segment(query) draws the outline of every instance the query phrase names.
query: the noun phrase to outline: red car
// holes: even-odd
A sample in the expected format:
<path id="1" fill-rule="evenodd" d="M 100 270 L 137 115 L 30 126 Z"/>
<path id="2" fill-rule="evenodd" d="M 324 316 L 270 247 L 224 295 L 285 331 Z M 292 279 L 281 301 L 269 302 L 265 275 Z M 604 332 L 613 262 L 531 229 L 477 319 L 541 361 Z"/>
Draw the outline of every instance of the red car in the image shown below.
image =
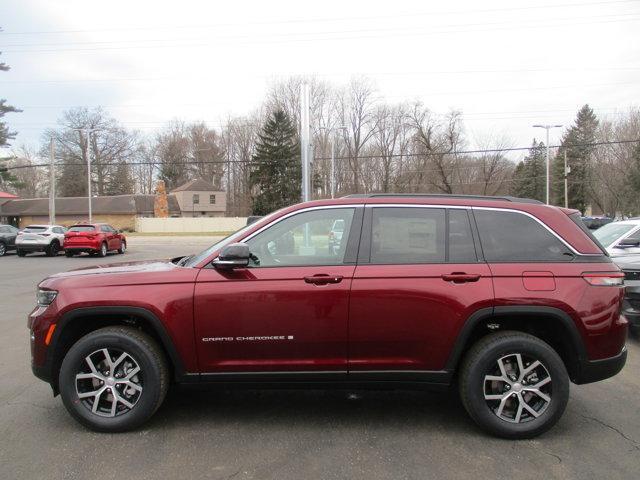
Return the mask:
<path id="1" fill-rule="evenodd" d="M 109 251 L 116 251 L 121 254 L 125 253 L 127 245 L 125 235 L 107 224 L 99 223 L 93 224 L 78 224 L 69 228 L 65 234 L 63 247 L 67 257 L 71 257 L 77 254 L 84 252 L 102 257 L 105 257 Z"/>
<path id="2" fill-rule="evenodd" d="M 109 265 L 53 275 L 39 284 L 37 306 L 29 316 L 33 372 L 49 383 L 72 415 L 85 426 L 100 431 L 122 431 L 140 426 L 159 408 L 171 382 L 266 388 L 289 386 L 356 388 L 446 388 L 457 384 L 464 406 L 473 420 L 490 433 L 511 439 L 537 436 L 556 423 L 568 403 L 570 383 L 581 384 L 609 378 L 621 370 L 626 360 L 627 320 L 620 314 L 623 297 L 623 276 L 574 211 L 508 197 L 367 195 L 305 203 L 280 210 L 246 227 L 196 255 L 177 259 Z M 343 226 L 341 239 L 330 244 L 330 230 L 339 220 Z"/>

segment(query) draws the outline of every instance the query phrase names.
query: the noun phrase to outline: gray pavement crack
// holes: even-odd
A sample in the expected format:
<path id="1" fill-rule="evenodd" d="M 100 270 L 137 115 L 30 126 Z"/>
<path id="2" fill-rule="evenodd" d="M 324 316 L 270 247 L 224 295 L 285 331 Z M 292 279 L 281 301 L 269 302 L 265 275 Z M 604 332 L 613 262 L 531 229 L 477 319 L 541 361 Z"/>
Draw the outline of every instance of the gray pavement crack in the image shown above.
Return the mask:
<path id="1" fill-rule="evenodd" d="M 617 433 L 623 438 L 627 441 L 631 443 L 634 449 L 640 451 L 640 444 L 636 441 L 628 436 L 623 432 L 617 428 L 602 421 L 594 417 L 590 417 L 585 415 L 580 415 L 586 419 L 591 420 L 603 426 L 608 428 Z"/>

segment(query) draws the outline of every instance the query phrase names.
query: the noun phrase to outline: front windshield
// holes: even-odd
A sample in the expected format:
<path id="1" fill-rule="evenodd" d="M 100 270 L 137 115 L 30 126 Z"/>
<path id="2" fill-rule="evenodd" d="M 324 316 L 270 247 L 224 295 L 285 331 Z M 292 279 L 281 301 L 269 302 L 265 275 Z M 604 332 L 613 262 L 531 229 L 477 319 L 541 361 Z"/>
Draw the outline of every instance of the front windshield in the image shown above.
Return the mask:
<path id="1" fill-rule="evenodd" d="M 191 257 L 185 262 L 183 266 L 188 267 L 192 267 L 198 264 L 207 258 L 214 252 L 242 237 L 245 233 L 256 225 L 257 222 L 249 224 L 214 244 L 198 254 Z M 259 220 L 261 221 L 268 221 L 281 212 L 281 210 L 272 213 Z"/>
<path id="2" fill-rule="evenodd" d="M 635 228 L 635 225 L 615 223 L 610 223 L 594 231 L 593 234 L 600 243 L 606 247 L 609 247 L 613 243 L 617 241 L 621 236 L 625 235 Z"/>

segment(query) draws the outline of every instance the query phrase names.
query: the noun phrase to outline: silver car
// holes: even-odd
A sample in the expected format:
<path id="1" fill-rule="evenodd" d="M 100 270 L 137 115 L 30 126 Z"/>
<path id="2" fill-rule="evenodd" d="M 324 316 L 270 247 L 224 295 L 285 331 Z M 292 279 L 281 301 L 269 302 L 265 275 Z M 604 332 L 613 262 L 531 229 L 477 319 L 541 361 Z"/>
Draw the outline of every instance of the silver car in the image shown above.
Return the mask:
<path id="1" fill-rule="evenodd" d="M 45 252 L 47 256 L 56 256 L 62 249 L 66 228 L 59 225 L 29 225 L 19 232 L 16 241 L 16 248 L 18 256 L 23 257 L 32 252 Z"/>

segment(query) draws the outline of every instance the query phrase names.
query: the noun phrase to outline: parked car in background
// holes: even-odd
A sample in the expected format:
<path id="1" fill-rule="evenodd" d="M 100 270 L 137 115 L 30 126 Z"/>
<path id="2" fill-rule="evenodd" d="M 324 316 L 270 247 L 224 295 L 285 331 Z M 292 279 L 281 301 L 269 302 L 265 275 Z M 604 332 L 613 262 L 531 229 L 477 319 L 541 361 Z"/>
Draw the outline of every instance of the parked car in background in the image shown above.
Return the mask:
<path id="1" fill-rule="evenodd" d="M 18 256 L 23 257 L 30 253 L 39 252 L 43 252 L 52 257 L 57 255 L 62 249 L 66 228 L 59 225 L 29 225 L 19 232 L 16 239 L 16 248 Z"/>
<path id="2" fill-rule="evenodd" d="M 196 255 L 165 261 L 124 263 L 52 275 L 38 284 L 37 305 L 29 316 L 33 373 L 51 384 L 71 415 L 88 428 L 109 432 L 129 430 L 145 423 L 163 402 L 169 383 L 211 383 L 218 386 L 289 387 L 388 388 L 445 388 L 457 383 L 462 403 L 471 417 L 487 431 L 506 438 L 526 438 L 541 434 L 559 421 L 569 398 L 570 381 L 580 385 L 615 376 L 625 364 L 628 323 L 620 311 L 624 293 L 623 274 L 584 226 L 577 212 L 520 198 L 443 195 L 368 195 L 310 202 L 284 208 L 242 229 Z M 343 224 L 339 248 L 329 249 L 329 229 L 339 221 Z"/>
<path id="3" fill-rule="evenodd" d="M 631 219 L 627 220 L 609 223 L 598 229 L 591 231 L 593 235 L 607 251 L 612 257 L 634 254 L 640 254 L 640 219 Z"/>
<path id="4" fill-rule="evenodd" d="M 7 252 L 11 250 L 15 250 L 15 241 L 19 230 L 13 226 L 9 225 L 0 224 L 0 256 L 4 256 Z"/>
<path id="5" fill-rule="evenodd" d="M 109 251 L 116 251 L 121 254 L 124 254 L 126 250 L 126 238 L 124 234 L 107 224 L 98 223 L 94 224 L 85 223 L 87 224 L 78 224 L 70 227 L 65 235 L 64 242 L 65 256 L 70 257 L 84 252 L 93 255 L 98 255 L 104 258 Z"/>
<path id="6" fill-rule="evenodd" d="M 335 254 L 342 244 L 342 239 L 345 227 L 345 223 L 343 219 L 339 219 L 334 221 L 331 228 L 329 233 L 328 244 L 330 253 Z"/>
<path id="7" fill-rule="evenodd" d="M 624 273 L 625 277 L 625 293 L 622 312 L 629 323 L 631 331 L 637 335 L 640 335 L 640 255 L 627 255 L 629 256 L 614 257 L 614 261 Z"/>
<path id="8" fill-rule="evenodd" d="M 583 222 L 588 229 L 594 230 L 598 229 L 603 226 L 612 222 L 614 222 L 612 218 L 605 216 L 586 216 L 581 218 Z"/>

